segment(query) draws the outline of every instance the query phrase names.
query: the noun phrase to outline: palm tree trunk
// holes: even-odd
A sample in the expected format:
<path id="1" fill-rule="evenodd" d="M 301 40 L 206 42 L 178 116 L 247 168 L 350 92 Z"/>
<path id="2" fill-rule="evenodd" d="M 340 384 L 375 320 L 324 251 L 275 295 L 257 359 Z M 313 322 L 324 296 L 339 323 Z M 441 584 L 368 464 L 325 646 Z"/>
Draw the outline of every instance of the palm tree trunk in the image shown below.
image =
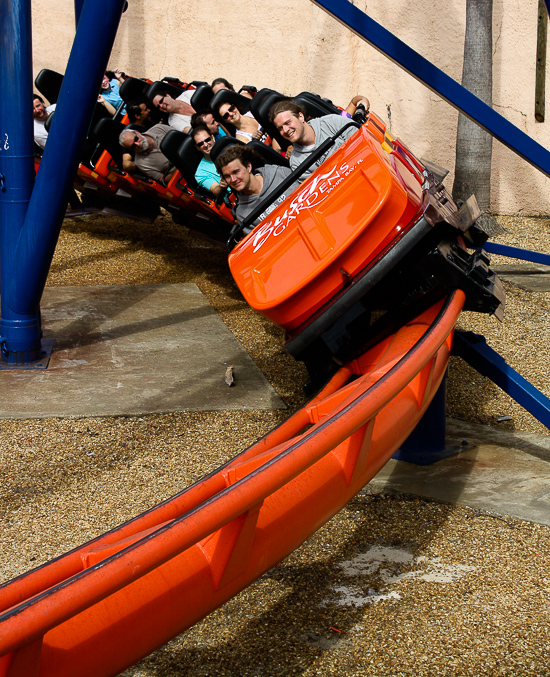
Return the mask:
<path id="1" fill-rule="evenodd" d="M 455 169 L 455 176 L 452 193 L 455 200 L 465 200 L 473 193 L 476 197 L 482 212 L 490 208 L 490 190 L 492 143 L 492 137 L 474 122 L 460 113 L 458 122 Z M 466 25 L 462 82 L 463 86 L 488 104 L 492 106 L 492 20 L 493 0 L 466 0 Z"/>

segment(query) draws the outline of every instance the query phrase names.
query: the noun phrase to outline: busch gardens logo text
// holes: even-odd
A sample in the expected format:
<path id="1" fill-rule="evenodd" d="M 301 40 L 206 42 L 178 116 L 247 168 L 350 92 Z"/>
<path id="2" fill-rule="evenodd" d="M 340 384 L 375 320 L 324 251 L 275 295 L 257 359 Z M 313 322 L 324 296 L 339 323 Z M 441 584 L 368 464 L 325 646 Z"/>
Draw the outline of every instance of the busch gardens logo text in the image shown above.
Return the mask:
<path id="1" fill-rule="evenodd" d="M 329 171 L 314 178 L 291 202 L 283 214 L 257 228 L 252 239 L 253 252 L 256 253 L 268 239 L 271 236 L 276 237 L 283 233 L 289 224 L 305 209 L 310 209 L 316 207 L 326 200 L 330 193 L 361 163 L 363 159 L 358 159 L 356 164 L 351 166 L 345 162 L 338 166 L 333 166 Z"/>

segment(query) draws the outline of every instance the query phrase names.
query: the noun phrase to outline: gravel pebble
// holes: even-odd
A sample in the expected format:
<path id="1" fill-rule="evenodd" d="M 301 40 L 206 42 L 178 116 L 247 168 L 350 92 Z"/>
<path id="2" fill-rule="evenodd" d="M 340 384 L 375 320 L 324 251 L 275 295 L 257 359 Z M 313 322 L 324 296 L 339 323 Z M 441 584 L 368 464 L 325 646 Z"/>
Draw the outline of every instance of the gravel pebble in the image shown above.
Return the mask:
<path id="1" fill-rule="evenodd" d="M 367 488 L 297 551 L 216 612 L 126 672 L 124 677 L 321 675 L 360 676 L 550 675 L 549 599 L 550 531 L 547 527 L 492 514 L 401 496 L 374 493 Z M 7 580 L 64 552 L 143 511 L 200 478 L 255 441 L 289 412 L 213 412 L 106 418 L 0 421 L 1 510 L 0 581 Z M 195 282 L 292 410 L 302 405 L 305 371 L 283 351 L 281 330 L 249 309 L 228 273 L 225 250 L 194 237 L 164 214 L 151 226 L 99 214 L 65 221 L 48 280 L 49 286 Z M 528 293 L 505 283 L 508 296 L 505 322 L 465 312 L 459 327 L 484 334 L 490 344 L 537 387 L 549 396 L 545 332 L 549 324 L 548 295 Z M 549 431 L 459 359 L 452 358 L 448 391 L 448 409 L 451 416 L 545 434 Z M 508 232 L 498 242 L 550 252 L 549 220 L 500 217 Z M 494 256 L 494 263 L 511 262 Z M 500 416 L 513 417 L 497 424 Z"/>

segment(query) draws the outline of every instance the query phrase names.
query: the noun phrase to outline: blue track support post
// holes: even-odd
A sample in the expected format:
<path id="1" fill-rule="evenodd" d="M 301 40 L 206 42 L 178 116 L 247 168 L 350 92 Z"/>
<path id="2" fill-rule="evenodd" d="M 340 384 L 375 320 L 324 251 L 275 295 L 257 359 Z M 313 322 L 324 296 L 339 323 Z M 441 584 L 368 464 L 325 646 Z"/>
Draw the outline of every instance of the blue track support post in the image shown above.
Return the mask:
<path id="1" fill-rule="evenodd" d="M 18 312 L 9 304 L 7 291 L 17 265 L 15 251 L 27 210 L 34 182 L 34 160 L 32 106 L 32 55 L 31 0 L 0 0 L 0 23 L 1 31 L 0 54 L 0 84 L 2 91 L 0 98 L 0 221 L 1 317 L 0 322 L 1 362 L 23 363 L 35 361 L 40 357 L 40 326 L 39 309 L 34 307 L 23 313 Z"/>
<path id="2" fill-rule="evenodd" d="M 62 85 L 48 139 L 24 220 L 13 255 L 11 275 L 2 288 L 2 303 L 6 296 L 11 310 L 21 316 L 39 316 L 39 305 L 65 212 L 68 194 L 72 187 L 103 75 L 112 49 L 125 0 L 86 0 L 83 6 L 73 46 Z M 14 350 L 10 336 L 7 332 L 5 344 L 8 355 Z M 30 109 L 30 101 L 25 104 Z"/>
<path id="3" fill-rule="evenodd" d="M 446 374 L 436 394 L 425 413 L 411 434 L 394 455 L 393 459 L 420 465 L 429 465 L 449 456 L 457 454 L 464 447 L 447 444 L 445 436 L 445 430 L 446 388 L 447 376 Z"/>
<path id="4" fill-rule="evenodd" d="M 356 34 L 368 42 L 402 68 L 483 128 L 490 134 L 545 174 L 550 176 L 550 152 L 531 138 L 478 98 L 367 15 L 347 0 L 311 0 L 317 5 L 338 20 Z"/>

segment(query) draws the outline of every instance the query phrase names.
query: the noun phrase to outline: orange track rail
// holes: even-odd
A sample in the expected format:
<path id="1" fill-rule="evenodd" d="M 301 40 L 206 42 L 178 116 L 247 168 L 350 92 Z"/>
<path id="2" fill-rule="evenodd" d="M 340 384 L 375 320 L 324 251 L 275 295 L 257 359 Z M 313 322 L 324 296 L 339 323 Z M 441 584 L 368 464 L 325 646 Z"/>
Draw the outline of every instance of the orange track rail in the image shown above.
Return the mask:
<path id="1" fill-rule="evenodd" d="M 341 369 L 317 397 L 246 451 L 193 486 L 133 520 L 51 562 L 0 587 L 0 677 L 47 677 L 116 675 L 221 605 L 290 553 L 337 512 L 382 468 L 420 420 L 444 376 L 451 348 L 453 329 L 466 297 L 457 290 L 359 358 Z"/>

